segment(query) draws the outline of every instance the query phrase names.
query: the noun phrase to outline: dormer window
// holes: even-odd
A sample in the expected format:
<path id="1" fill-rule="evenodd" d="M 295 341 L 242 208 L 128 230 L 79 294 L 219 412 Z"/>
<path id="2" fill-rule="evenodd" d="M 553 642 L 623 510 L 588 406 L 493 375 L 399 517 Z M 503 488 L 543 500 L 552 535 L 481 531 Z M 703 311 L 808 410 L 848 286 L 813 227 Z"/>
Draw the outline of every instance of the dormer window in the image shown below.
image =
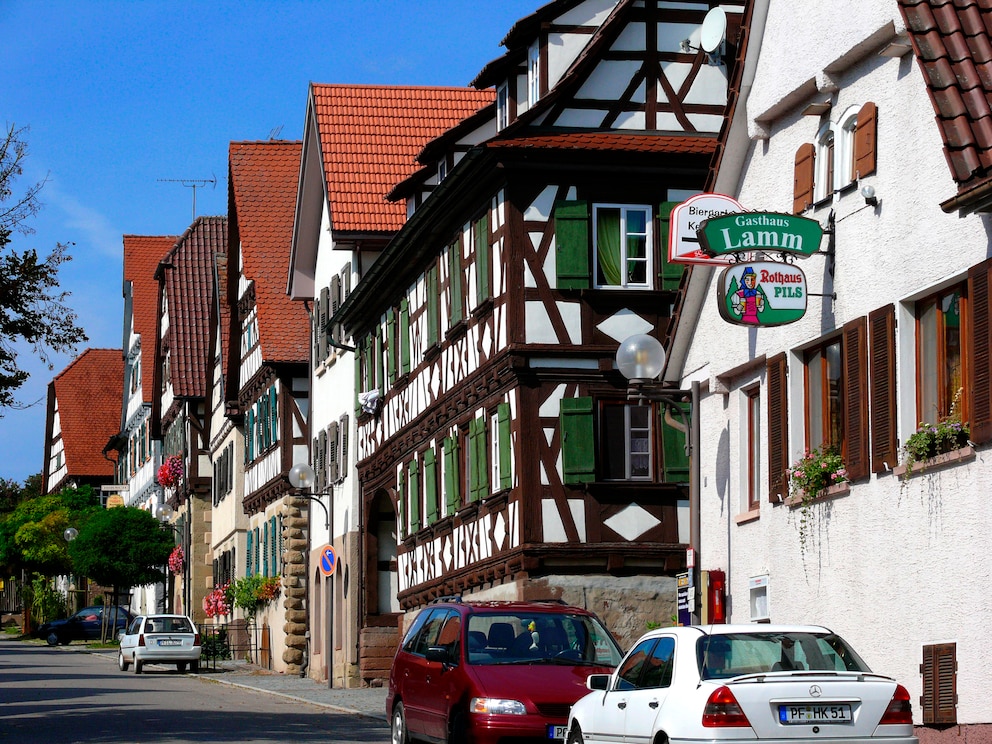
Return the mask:
<path id="1" fill-rule="evenodd" d="M 505 81 L 497 88 L 496 107 L 496 128 L 497 132 L 503 130 L 509 123 L 509 89 L 508 85 Z"/>
<path id="2" fill-rule="evenodd" d="M 528 48 L 528 104 L 530 108 L 536 104 L 540 97 L 540 45 L 536 42 Z"/>
<path id="3" fill-rule="evenodd" d="M 448 171 L 447 160 L 443 158 L 438 162 L 437 169 L 437 180 L 439 184 L 446 178 Z"/>

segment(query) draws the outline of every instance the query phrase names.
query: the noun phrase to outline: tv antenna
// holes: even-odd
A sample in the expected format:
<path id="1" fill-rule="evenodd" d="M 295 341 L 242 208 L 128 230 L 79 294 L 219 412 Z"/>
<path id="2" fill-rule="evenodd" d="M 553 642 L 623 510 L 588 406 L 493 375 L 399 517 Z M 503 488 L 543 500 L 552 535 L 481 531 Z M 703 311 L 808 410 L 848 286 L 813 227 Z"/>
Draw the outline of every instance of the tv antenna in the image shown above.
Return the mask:
<path id="1" fill-rule="evenodd" d="M 196 220 L 196 189 L 204 187 L 210 183 L 216 189 L 216 175 L 212 173 L 213 177 L 210 179 L 157 179 L 157 181 L 162 182 L 178 183 L 185 187 L 192 189 L 192 218 L 191 222 Z"/>

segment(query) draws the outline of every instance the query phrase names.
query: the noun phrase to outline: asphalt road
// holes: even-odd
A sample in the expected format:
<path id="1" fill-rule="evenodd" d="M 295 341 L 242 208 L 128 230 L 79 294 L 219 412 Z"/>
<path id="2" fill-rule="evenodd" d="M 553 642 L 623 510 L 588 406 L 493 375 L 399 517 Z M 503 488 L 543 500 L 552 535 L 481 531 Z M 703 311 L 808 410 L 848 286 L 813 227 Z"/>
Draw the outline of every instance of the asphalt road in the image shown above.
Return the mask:
<path id="1" fill-rule="evenodd" d="M 341 744 L 389 742 L 387 722 L 328 710 L 313 705 L 211 681 L 209 677 L 177 674 L 174 666 L 148 665 L 141 675 L 120 672 L 112 657 L 74 652 L 16 641 L 0 640 L 0 744 L 73 744 L 77 742 L 118 742 L 128 744 L 169 744 L 213 742 L 256 742 L 262 744 L 319 742 Z"/>

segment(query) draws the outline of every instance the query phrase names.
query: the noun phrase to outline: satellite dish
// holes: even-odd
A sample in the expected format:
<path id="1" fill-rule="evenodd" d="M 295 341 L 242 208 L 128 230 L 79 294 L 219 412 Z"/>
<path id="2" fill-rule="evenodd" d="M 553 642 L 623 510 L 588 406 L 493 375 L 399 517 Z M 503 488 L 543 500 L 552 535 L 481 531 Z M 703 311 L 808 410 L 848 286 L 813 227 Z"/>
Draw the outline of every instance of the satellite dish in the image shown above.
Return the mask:
<path id="1" fill-rule="evenodd" d="M 706 15 L 703 21 L 700 32 L 700 46 L 706 53 L 711 54 L 717 50 L 725 39 L 727 24 L 727 18 L 726 13 L 721 7 L 714 7 Z"/>

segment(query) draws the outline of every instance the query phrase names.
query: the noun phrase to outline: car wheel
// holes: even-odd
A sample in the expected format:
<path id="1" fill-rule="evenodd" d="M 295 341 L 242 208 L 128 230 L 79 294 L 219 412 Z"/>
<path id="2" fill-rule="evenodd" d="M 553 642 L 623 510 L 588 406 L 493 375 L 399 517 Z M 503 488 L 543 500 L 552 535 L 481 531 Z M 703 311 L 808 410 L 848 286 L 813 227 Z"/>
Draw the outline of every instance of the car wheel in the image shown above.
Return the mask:
<path id="1" fill-rule="evenodd" d="M 180 673 L 184 673 L 186 670 L 186 666 L 187 666 L 186 662 L 177 662 L 176 667 L 177 665 L 177 671 Z"/>
<path id="2" fill-rule="evenodd" d="M 48 634 L 46 640 L 48 645 L 53 646 L 57 646 L 59 643 L 59 639 L 57 635 L 53 632 Z"/>
<path id="3" fill-rule="evenodd" d="M 129 669 L 129 662 L 125 658 L 122 651 L 119 652 L 118 664 L 120 671 L 125 672 Z"/>
<path id="4" fill-rule="evenodd" d="M 406 744 L 410 741 L 406 726 L 405 715 L 405 710 L 401 701 L 394 708 L 391 720 L 391 744 Z"/>
<path id="5" fill-rule="evenodd" d="M 469 741 L 468 722 L 467 714 L 463 711 L 453 712 L 451 720 L 449 734 L 447 740 L 448 744 L 464 744 Z"/>
<path id="6" fill-rule="evenodd" d="M 141 660 L 135 659 L 134 662 L 134 674 L 141 674 L 143 665 Z"/>
<path id="7" fill-rule="evenodd" d="M 199 672 L 199 661 L 198 660 L 190 662 L 190 672 L 195 674 Z"/>
<path id="8" fill-rule="evenodd" d="M 583 740 L 582 733 L 580 728 L 578 724 L 575 724 L 569 732 L 567 740 L 567 744 L 582 744 Z"/>

